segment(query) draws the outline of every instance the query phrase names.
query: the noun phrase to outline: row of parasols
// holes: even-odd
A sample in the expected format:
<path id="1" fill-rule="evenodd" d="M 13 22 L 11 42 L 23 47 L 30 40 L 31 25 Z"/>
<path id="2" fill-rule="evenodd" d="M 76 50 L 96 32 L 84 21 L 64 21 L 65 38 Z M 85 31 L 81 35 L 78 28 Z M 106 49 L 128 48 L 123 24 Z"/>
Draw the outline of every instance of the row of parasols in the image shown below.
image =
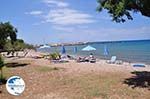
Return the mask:
<path id="1" fill-rule="evenodd" d="M 82 51 L 96 51 L 96 48 L 93 47 L 89 45 L 87 46 L 83 48 L 82 47 Z M 106 57 L 109 53 L 107 46 L 104 46 L 104 53 L 103 53 Z M 40 49 L 47 49 L 51 48 L 51 47 L 47 45 L 44 45 L 39 48 Z M 61 51 L 62 54 L 65 54 L 66 52 L 65 46 L 62 46 Z M 77 53 L 77 47 L 75 45 L 74 49 L 74 53 Z"/>

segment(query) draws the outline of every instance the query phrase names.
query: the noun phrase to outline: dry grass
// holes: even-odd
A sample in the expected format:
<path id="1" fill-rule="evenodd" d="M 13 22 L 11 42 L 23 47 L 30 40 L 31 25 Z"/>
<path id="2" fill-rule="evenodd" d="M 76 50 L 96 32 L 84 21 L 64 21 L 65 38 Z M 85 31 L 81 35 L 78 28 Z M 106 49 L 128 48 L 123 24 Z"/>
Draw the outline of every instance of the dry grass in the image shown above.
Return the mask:
<path id="1" fill-rule="evenodd" d="M 20 96 L 16 97 L 9 95 L 5 88 L 5 85 L 3 85 L 3 89 L 1 94 L 0 92 L 0 97 L 2 97 L 2 99 L 150 99 L 150 92 L 148 89 L 144 88 L 132 88 L 126 84 L 124 84 L 124 80 L 131 77 L 132 75 L 128 72 L 124 72 L 120 71 L 120 72 L 116 71 L 106 72 L 108 71 L 99 70 L 99 72 L 93 71 L 95 72 L 77 72 L 73 71 L 69 72 L 69 68 L 63 68 L 58 66 L 60 65 L 51 65 L 47 66 L 41 65 L 36 66 L 36 65 L 31 63 L 27 66 L 22 67 L 10 68 L 4 67 L 4 73 L 6 77 L 9 77 L 16 74 L 19 75 L 24 78 L 24 79 L 26 83 L 26 89 L 24 93 Z M 25 62 L 29 63 L 29 60 Z M 65 66 L 68 67 L 69 65 Z"/>
<path id="2" fill-rule="evenodd" d="M 63 68 L 54 67 L 42 66 L 43 67 L 39 67 L 35 68 L 36 71 L 41 72 L 48 72 L 60 70 L 63 70 Z"/>
<path id="3" fill-rule="evenodd" d="M 129 87 L 128 86 L 123 84 L 124 77 L 123 76 L 125 75 L 114 73 L 116 74 L 112 73 L 114 74 L 105 75 L 93 74 L 87 74 L 75 76 L 66 76 L 62 78 L 50 78 L 50 84 L 48 85 L 52 85 L 56 87 L 52 88 L 57 92 L 59 92 L 65 94 L 66 97 L 68 97 L 68 99 L 92 99 L 96 98 L 101 99 L 135 99 L 133 98 L 140 99 L 148 99 L 150 96 L 149 91 L 145 89 L 133 89 Z"/>

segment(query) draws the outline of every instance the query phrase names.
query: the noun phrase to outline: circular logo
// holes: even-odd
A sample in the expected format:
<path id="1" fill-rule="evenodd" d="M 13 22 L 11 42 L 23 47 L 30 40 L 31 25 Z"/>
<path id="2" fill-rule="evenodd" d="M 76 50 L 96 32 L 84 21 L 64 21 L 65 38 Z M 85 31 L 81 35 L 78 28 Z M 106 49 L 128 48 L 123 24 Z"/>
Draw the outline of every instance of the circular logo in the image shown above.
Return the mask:
<path id="1" fill-rule="evenodd" d="M 7 80 L 6 87 L 7 90 L 10 94 L 15 95 L 19 95 L 24 91 L 25 87 L 25 83 L 23 79 L 21 77 L 17 76 L 13 76 L 11 77 Z"/>

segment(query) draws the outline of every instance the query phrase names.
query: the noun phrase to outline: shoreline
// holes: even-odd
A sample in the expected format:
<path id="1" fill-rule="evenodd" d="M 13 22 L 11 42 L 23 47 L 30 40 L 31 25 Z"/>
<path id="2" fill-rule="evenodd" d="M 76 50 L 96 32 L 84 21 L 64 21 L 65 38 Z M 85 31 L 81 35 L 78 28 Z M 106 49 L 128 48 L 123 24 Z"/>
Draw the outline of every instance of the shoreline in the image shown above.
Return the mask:
<path id="1" fill-rule="evenodd" d="M 92 68 L 94 64 L 96 67 L 97 68 L 99 68 L 99 65 L 103 67 L 104 68 L 108 66 L 110 68 L 117 68 L 115 69 L 119 68 L 122 69 L 120 68 L 124 69 L 123 68 L 128 70 L 131 71 L 137 70 L 144 71 L 142 70 L 146 71 L 150 71 L 150 66 L 149 64 L 145 64 L 144 63 L 145 67 L 133 67 L 134 64 L 138 64 L 137 63 L 125 62 L 124 60 L 122 64 L 118 64 L 114 63 L 115 64 L 110 64 L 106 62 L 108 60 L 104 59 L 97 58 L 96 61 L 96 63 L 83 62 L 79 63 L 81 66 L 84 65 L 85 65 L 86 68 L 86 65 L 90 66 L 90 69 L 92 65 Z M 14 57 L 10 58 L 6 58 L 6 61 L 10 61 L 10 60 L 14 61 L 15 60 L 19 60 L 23 61 L 24 60 L 28 60 L 30 63 L 30 61 L 34 61 L 34 65 L 35 65 L 39 66 L 37 65 L 43 66 L 41 65 L 46 66 L 47 64 L 47 66 L 51 65 L 50 66 L 53 64 L 50 60 L 42 58 L 36 59 L 32 57 L 40 55 L 45 55 L 49 53 L 44 53 L 38 52 L 31 50 L 33 51 L 30 51 L 26 57 L 22 58 L 16 58 Z M 74 65 L 79 64 L 75 61 L 73 60 L 69 60 L 69 63 L 68 64 Z M 79 57 L 83 57 L 79 55 L 68 54 L 76 58 Z M 58 64 L 61 68 L 61 65 L 64 67 L 65 67 L 65 64 L 61 64 L 62 63 Z M 73 65 L 72 69 L 74 67 Z M 66 53 L 65 55 L 67 55 Z M 79 66 L 78 68 L 80 68 Z M 55 64 L 54 65 L 55 67 Z"/>
<path id="2" fill-rule="evenodd" d="M 139 62 L 129 61 L 122 60 L 118 59 L 120 60 L 117 59 L 116 61 L 121 61 L 126 64 L 143 64 L 149 66 L 150 66 L 150 64 L 148 64 L 143 62 Z M 66 55 L 68 55 L 72 56 L 76 58 L 81 57 L 87 57 L 89 55 L 82 55 L 68 54 L 66 52 Z M 99 61 L 106 61 L 111 59 L 99 58 L 101 57 L 96 57 L 96 60 Z"/>
<path id="3" fill-rule="evenodd" d="M 47 52 L 35 51 L 35 50 L 28 50 L 28 54 L 25 56 L 25 58 L 37 57 L 37 56 L 47 55 L 50 54 L 50 53 Z M 120 60 L 120 59 L 119 60 L 118 59 L 116 61 L 122 61 L 123 63 L 125 63 L 125 64 L 143 64 L 150 67 L 150 64 L 147 63 L 144 63 L 144 62 L 137 62 L 137 61 L 125 61 L 125 60 Z M 78 57 L 87 57 L 89 55 L 69 54 L 69 53 L 64 54 L 64 55 L 69 55 L 72 56 L 77 59 Z M 98 63 L 99 61 L 105 61 L 106 62 L 107 60 L 110 60 L 110 59 L 106 59 L 106 58 L 98 57 L 96 56 L 96 60 Z M 24 55 L 24 52 L 23 51 L 20 51 L 18 52 L 19 54 L 18 54 L 19 56 L 23 56 Z M 1 54 L 6 54 L 6 52 L 3 53 Z M 8 55 L 8 56 L 10 56 Z M 63 54 L 62 54 L 63 55 Z"/>
<path id="4" fill-rule="evenodd" d="M 150 41 L 150 39 L 139 39 L 135 40 L 124 40 L 110 41 L 100 41 L 86 42 L 80 42 L 66 43 L 60 43 L 52 44 L 48 44 L 52 47 L 56 47 L 65 46 L 70 46 L 83 45 L 91 44 L 95 43 L 99 43 L 103 44 L 108 43 L 116 43 L 129 42 L 135 42 L 146 41 Z"/>

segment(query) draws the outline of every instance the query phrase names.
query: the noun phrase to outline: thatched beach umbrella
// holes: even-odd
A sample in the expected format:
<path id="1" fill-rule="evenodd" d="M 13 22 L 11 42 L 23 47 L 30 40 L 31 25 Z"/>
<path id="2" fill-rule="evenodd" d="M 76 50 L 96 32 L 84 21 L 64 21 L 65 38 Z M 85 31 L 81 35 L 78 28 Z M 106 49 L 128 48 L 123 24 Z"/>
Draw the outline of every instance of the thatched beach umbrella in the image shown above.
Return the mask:
<path id="1" fill-rule="evenodd" d="M 97 49 L 89 45 L 87 46 L 86 47 L 81 50 L 83 51 L 95 51 Z"/>

